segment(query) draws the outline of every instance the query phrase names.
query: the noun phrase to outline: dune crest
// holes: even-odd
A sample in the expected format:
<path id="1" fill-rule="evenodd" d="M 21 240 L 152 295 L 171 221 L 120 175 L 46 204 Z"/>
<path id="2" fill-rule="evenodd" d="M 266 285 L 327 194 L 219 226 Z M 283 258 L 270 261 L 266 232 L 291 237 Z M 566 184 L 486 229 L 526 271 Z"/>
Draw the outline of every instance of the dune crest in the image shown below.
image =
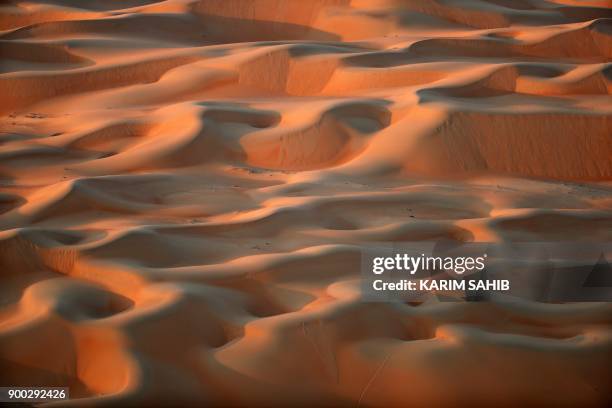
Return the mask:
<path id="1" fill-rule="evenodd" d="M 0 3 L 0 385 L 69 386 L 73 398 L 66 406 L 204 405 L 219 406 L 471 406 L 540 405 L 605 406 L 609 399 L 612 310 L 609 304 L 544 304 L 496 300 L 489 303 L 441 302 L 436 296 L 419 304 L 366 304 L 359 298 L 360 251 L 376 243 L 431 241 L 471 242 L 610 241 L 612 237 L 612 15 L 607 0 L 238 0 L 10 1 Z"/>

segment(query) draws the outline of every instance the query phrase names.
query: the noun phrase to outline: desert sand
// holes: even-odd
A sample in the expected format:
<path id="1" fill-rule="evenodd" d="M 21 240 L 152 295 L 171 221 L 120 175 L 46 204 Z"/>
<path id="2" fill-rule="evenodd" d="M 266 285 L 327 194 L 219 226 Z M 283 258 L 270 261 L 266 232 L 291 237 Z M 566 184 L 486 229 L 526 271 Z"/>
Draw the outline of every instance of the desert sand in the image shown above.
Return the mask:
<path id="1" fill-rule="evenodd" d="M 608 303 L 543 304 L 529 301 L 441 302 L 436 296 L 416 304 L 368 303 L 361 300 L 359 282 L 360 252 L 372 243 L 449 240 L 464 242 L 612 241 L 612 12 L 606 0 L 244 0 L 8 1 L 0 4 L 0 385 L 69 385 L 73 399 L 60 406 L 465 406 L 605 406 L 612 398 L 612 305 Z"/>

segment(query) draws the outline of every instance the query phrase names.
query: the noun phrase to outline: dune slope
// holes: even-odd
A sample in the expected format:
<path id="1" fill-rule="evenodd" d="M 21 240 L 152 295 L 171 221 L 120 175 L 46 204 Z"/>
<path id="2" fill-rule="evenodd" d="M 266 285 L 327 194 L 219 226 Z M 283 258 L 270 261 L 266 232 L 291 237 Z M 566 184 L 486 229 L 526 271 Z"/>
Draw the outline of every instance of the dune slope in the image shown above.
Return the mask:
<path id="1" fill-rule="evenodd" d="M 10 1 L 0 4 L 0 385 L 70 386 L 73 406 L 187 405 L 236 406 L 516 406 L 520 404 L 604 406 L 611 401 L 612 306 L 606 303 L 541 304 L 527 301 L 443 302 L 434 296 L 420 304 L 365 303 L 359 296 L 360 251 L 376 243 L 449 240 L 459 242 L 612 241 L 612 9 L 602 0 L 240 0 Z"/>

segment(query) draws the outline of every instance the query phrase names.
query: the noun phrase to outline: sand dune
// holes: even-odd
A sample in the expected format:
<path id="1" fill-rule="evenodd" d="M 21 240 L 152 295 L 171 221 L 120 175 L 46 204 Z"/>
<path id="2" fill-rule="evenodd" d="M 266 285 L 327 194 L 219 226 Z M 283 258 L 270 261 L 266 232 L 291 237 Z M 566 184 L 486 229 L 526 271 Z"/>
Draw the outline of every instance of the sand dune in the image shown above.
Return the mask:
<path id="1" fill-rule="evenodd" d="M 247 0 L 11 1 L 0 5 L 0 385 L 70 385 L 73 406 L 197 405 L 228 406 L 500 406 L 533 405 L 605 406 L 610 400 L 612 332 L 611 307 L 606 303 L 544 304 L 526 301 L 442 302 L 437 297 L 415 304 L 365 304 L 359 294 L 360 251 L 375 243 L 447 240 L 461 242 L 611 241 L 612 236 L 612 10 L 606 0 Z"/>

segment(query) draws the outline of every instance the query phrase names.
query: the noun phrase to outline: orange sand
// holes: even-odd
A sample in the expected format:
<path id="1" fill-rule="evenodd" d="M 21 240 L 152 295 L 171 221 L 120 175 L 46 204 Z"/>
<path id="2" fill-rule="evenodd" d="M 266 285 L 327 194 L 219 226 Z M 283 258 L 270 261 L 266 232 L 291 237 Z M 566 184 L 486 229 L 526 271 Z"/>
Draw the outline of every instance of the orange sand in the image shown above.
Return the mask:
<path id="1" fill-rule="evenodd" d="M 359 301 L 359 251 L 370 243 L 431 240 L 496 241 L 612 240 L 612 12 L 606 0 L 237 0 L 1 1 L 0 5 L 0 385 L 69 385 L 75 406 L 178 405 L 291 406 L 518 406 L 522 404 L 596 406 L 610 401 L 612 378 L 612 308 L 610 304 L 541 304 L 529 302 L 449 303 L 434 299 L 415 305 L 369 304 Z"/>

